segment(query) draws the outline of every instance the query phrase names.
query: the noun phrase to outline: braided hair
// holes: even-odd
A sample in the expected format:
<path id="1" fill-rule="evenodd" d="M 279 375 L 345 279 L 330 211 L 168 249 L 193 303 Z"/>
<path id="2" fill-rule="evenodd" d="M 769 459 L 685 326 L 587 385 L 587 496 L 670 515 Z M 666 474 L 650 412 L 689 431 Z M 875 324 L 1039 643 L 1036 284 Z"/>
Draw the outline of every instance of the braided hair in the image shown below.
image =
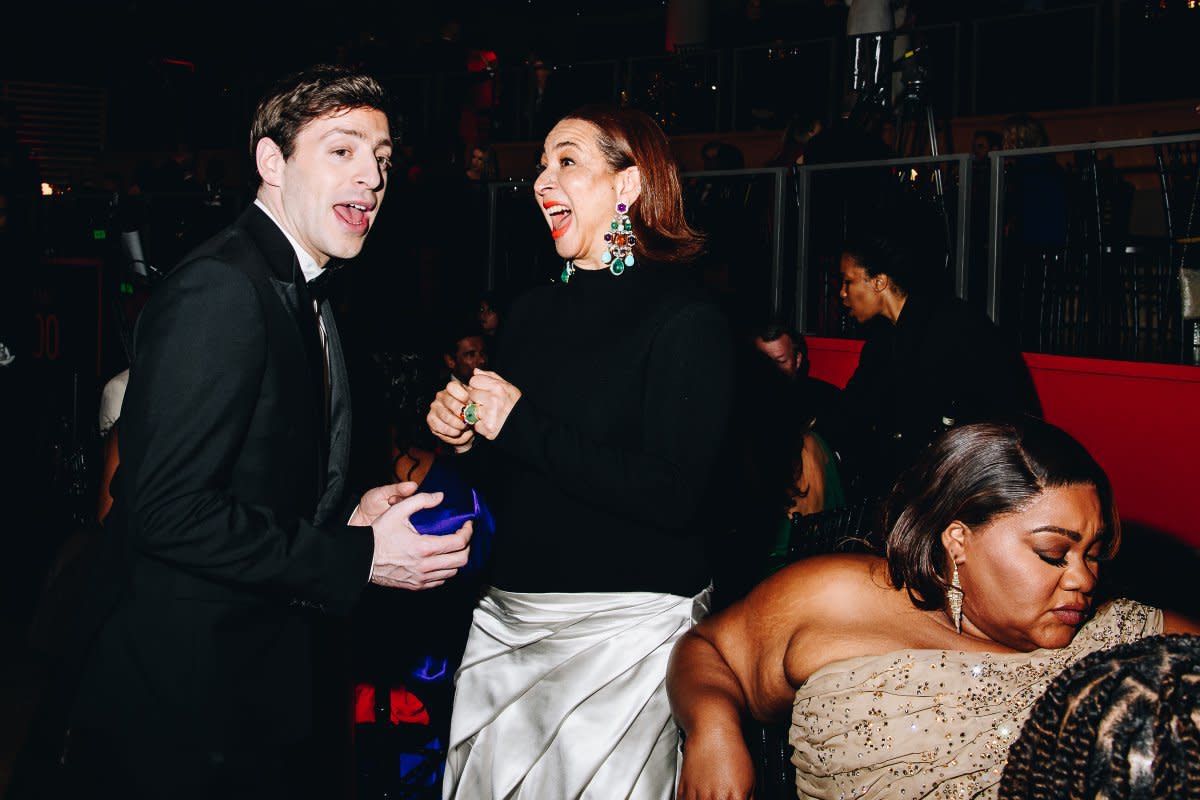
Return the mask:
<path id="1" fill-rule="evenodd" d="M 1100 797 L 1107 800 L 1200 797 L 1200 635 L 1157 635 L 1093 653 L 1059 674 L 1036 703 L 1018 739 L 1011 746 L 999 789 L 1000 800 L 1030 799 L 1077 800 Z"/>

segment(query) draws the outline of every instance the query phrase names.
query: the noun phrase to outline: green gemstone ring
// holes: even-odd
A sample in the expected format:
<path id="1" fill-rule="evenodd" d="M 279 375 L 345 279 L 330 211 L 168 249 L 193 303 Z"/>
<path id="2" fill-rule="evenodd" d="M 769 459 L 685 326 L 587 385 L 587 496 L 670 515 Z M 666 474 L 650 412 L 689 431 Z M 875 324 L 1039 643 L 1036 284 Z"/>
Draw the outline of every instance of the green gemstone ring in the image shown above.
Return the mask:
<path id="1" fill-rule="evenodd" d="M 480 418 L 478 413 L 479 405 L 472 401 L 462 407 L 459 416 L 462 421 L 469 425 L 474 425 L 478 422 Z"/>

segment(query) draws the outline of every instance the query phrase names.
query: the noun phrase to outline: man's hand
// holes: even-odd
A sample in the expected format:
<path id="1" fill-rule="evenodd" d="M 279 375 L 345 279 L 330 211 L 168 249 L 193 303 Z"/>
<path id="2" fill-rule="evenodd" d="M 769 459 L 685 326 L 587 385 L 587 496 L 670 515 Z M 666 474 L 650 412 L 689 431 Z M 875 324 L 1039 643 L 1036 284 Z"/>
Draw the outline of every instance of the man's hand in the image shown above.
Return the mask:
<path id="1" fill-rule="evenodd" d="M 412 525 L 409 518 L 415 511 L 436 506 L 442 499 L 442 493 L 417 493 L 391 506 L 380 515 L 372 525 L 375 537 L 375 547 L 371 581 L 382 586 L 418 590 L 436 587 L 455 575 L 468 561 L 472 524 L 469 520 L 455 533 L 443 536 L 419 534 Z"/>
<path id="2" fill-rule="evenodd" d="M 414 494 L 418 487 L 417 483 L 410 481 L 405 481 L 373 488 L 363 495 L 348 524 L 354 526 L 371 526 L 381 514 L 393 505 Z"/>

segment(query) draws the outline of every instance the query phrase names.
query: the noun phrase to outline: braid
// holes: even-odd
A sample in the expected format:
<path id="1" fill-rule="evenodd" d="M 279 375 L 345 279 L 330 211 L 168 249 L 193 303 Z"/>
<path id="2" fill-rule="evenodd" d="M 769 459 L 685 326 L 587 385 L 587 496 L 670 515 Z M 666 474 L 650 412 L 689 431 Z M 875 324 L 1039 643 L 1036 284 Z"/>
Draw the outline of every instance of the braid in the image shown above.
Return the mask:
<path id="1" fill-rule="evenodd" d="M 1176 734 L 1175 744 L 1180 754 L 1192 754 L 1191 758 L 1176 758 L 1180 771 L 1180 777 L 1185 786 L 1195 787 L 1200 785 L 1200 758 L 1196 758 L 1195 754 L 1200 753 L 1200 714 L 1197 710 L 1196 698 L 1200 695 L 1200 675 L 1193 672 L 1180 678 L 1180 689 L 1175 698 L 1173 709 L 1180 722 Z"/>
<path id="2" fill-rule="evenodd" d="M 1020 735 L 1010 749 L 998 794 L 1002 800 L 1055 798 L 1073 800 L 1103 796 L 1111 800 L 1200 796 L 1200 636 L 1158 635 L 1090 654 L 1060 674 L 1036 703 Z"/>
<path id="3" fill-rule="evenodd" d="M 1170 756 L 1163 759 L 1169 762 L 1169 770 L 1163 770 L 1162 794 L 1158 791 L 1161 785 L 1156 781 L 1156 796 L 1197 796 L 1200 792 L 1200 671 L 1194 664 L 1190 672 L 1176 672 L 1171 675 L 1169 695 L 1164 694 L 1165 709 L 1160 713 L 1160 734 L 1156 729 L 1156 739 Z"/>

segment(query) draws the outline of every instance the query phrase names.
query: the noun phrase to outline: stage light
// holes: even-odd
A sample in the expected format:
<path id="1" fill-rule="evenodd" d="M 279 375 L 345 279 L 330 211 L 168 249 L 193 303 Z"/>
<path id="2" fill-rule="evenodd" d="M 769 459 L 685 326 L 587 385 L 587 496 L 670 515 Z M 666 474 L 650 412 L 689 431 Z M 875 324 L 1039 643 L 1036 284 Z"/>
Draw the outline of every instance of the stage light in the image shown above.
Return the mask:
<path id="1" fill-rule="evenodd" d="M 46 182 L 41 182 L 41 192 L 42 196 L 52 196 L 54 193 L 54 187 L 50 183 Z"/>

